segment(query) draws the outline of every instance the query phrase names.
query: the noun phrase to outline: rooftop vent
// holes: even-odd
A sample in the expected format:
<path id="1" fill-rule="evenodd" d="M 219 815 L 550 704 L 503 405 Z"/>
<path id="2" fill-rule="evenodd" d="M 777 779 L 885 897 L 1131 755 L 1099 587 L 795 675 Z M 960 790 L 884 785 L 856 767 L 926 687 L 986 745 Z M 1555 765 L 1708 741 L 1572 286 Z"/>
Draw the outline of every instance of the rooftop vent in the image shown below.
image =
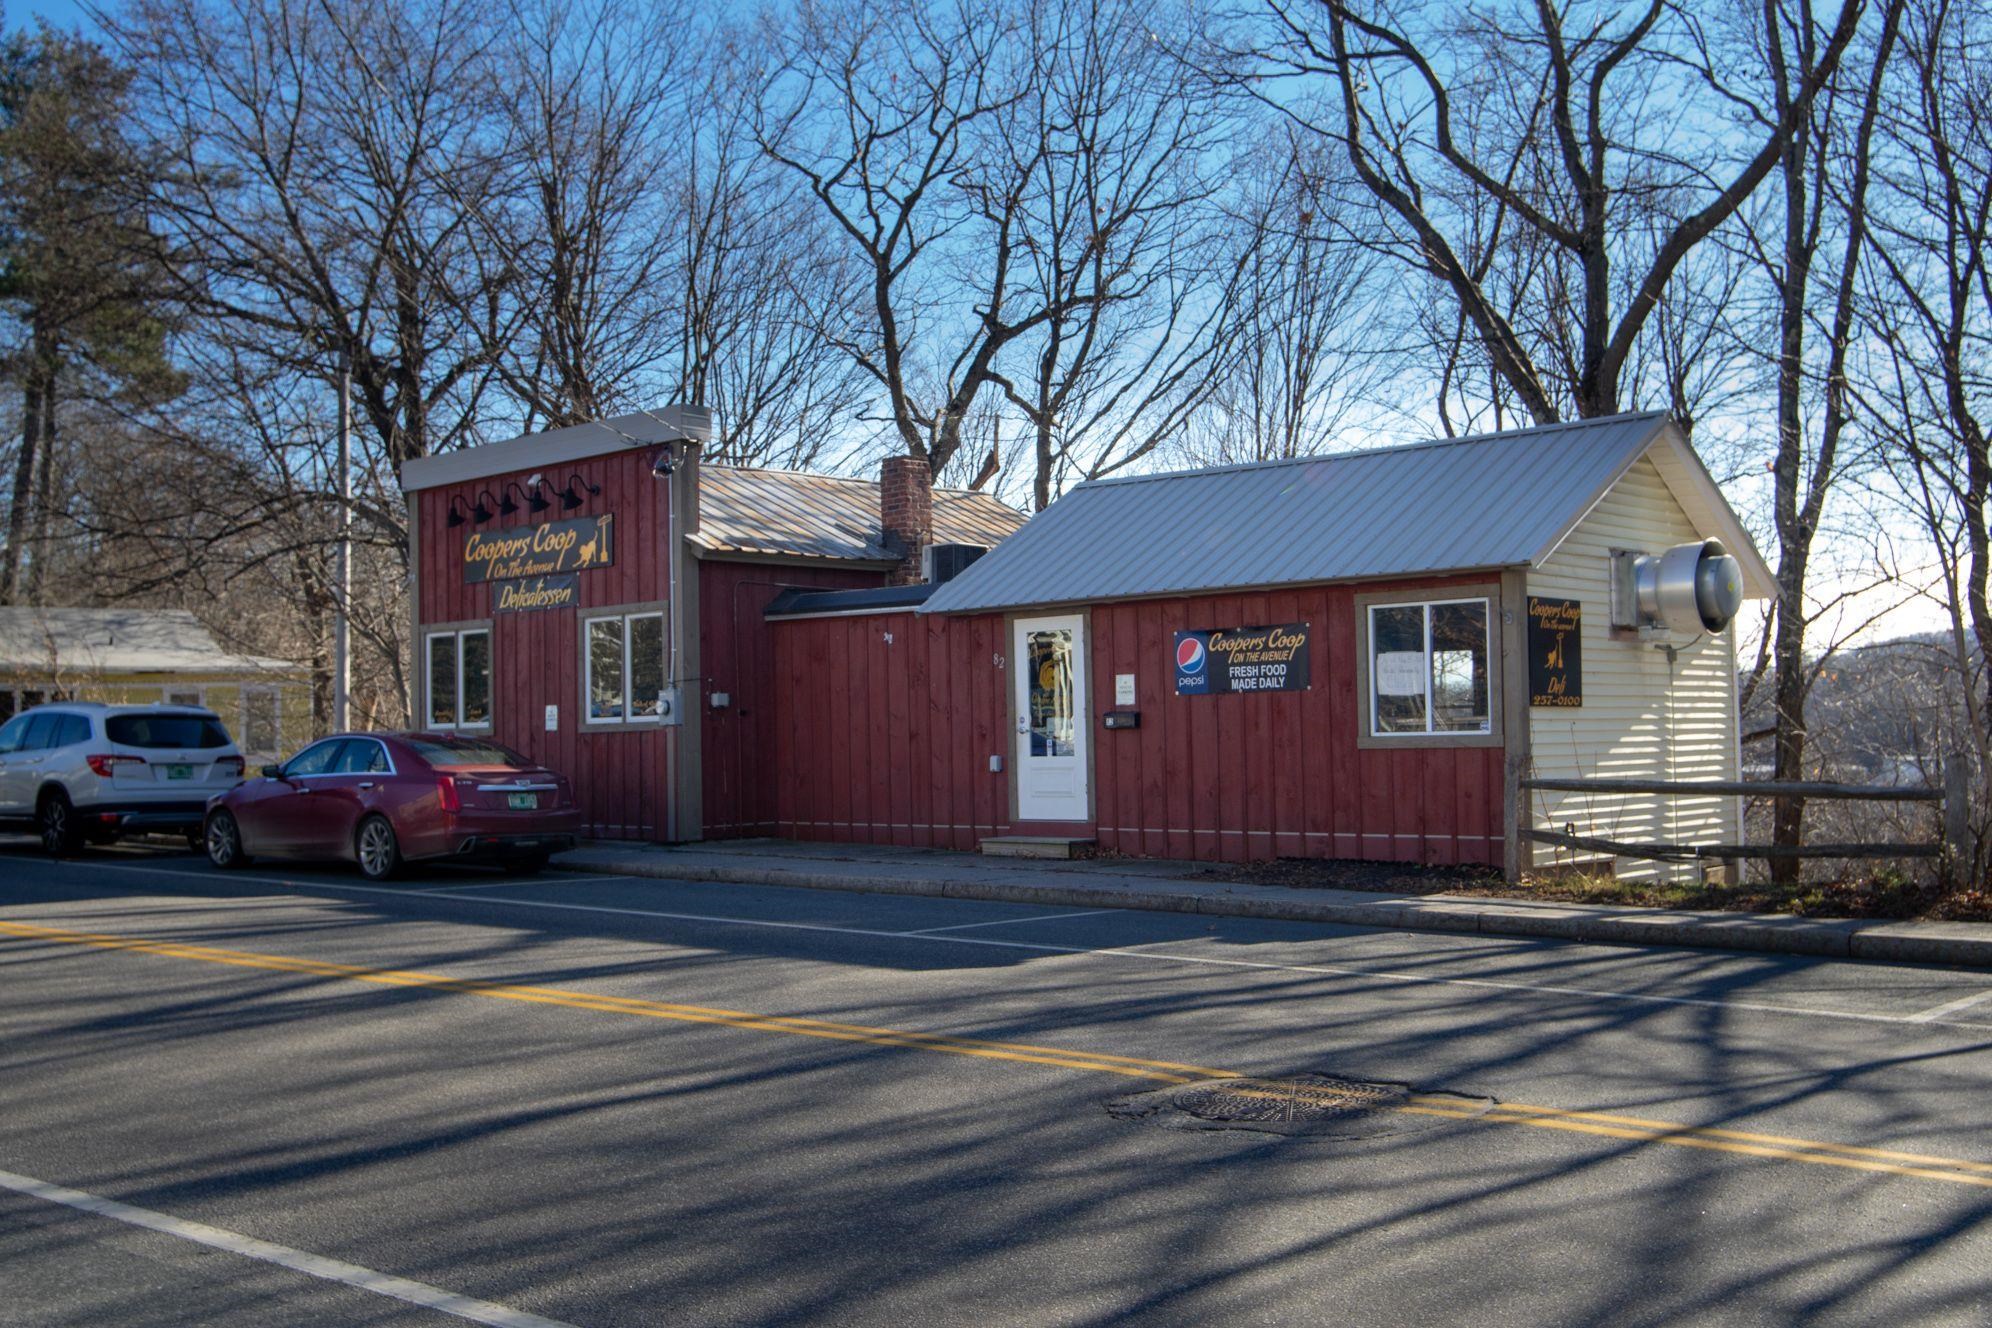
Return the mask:
<path id="1" fill-rule="evenodd" d="M 987 546 L 968 544 L 951 543 L 930 545 L 925 551 L 924 580 L 937 584 L 952 580 L 987 552 Z"/>

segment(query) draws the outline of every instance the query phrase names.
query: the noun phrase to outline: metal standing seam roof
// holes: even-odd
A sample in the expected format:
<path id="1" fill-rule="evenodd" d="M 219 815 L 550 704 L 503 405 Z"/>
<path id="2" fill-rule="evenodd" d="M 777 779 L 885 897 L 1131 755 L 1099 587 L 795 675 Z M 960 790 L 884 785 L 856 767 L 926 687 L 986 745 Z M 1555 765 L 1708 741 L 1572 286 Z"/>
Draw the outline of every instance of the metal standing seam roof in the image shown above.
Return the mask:
<path id="1" fill-rule="evenodd" d="M 1668 414 L 1652 411 L 1402 447 L 1090 482 L 1073 489 L 932 596 L 920 612 L 965 612 L 1267 586 L 1528 566 L 1547 554 L 1640 455 L 1673 429 Z"/>
<path id="2" fill-rule="evenodd" d="M 226 653 L 190 611 L 125 608 L 53 608 L 0 606 L 0 668 L 11 672 L 47 674 L 62 671 L 193 674 L 299 673 L 307 667 L 294 661 Z"/>
<path id="3" fill-rule="evenodd" d="M 874 480 L 707 464 L 700 469 L 700 528 L 690 539 L 707 552 L 893 562 L 901 555 L 883 544 L 878 483 Z M 933 497 L 933 537 L 936 543 L 961 543 L 994 547 L 1024 524 L 1024 514 L 981 492 L 936 488 Z"/>

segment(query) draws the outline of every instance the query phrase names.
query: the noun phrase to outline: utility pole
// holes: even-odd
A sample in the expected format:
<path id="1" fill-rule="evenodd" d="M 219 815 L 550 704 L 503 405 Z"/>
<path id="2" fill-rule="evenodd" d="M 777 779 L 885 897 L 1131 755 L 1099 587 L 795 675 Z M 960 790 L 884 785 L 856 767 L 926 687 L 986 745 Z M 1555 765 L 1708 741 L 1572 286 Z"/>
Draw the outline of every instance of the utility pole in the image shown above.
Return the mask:
<path id="1" fill-rule="evenodd" d="M 349 628 L 349 607 L 351 588 L 351 452 L 350 363 L 348 351 L 342 348 L 339 365 L 337 472 L 338 497 L 335 578 L 334 665 L 332 723 L 333 731 L 344 731 L 351 727 L 351 670 Z"/>

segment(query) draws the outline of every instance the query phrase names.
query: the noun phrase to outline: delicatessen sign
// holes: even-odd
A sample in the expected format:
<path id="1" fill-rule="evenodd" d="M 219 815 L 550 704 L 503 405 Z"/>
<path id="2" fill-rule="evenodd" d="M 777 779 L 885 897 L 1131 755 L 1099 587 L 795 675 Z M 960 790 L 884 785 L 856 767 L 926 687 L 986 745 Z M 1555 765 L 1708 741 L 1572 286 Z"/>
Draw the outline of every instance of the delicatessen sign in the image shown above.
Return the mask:
<path id="1" fill-rule="evenodd" d="M 1310 685 L 1309 664 L 1310 625 L 1305 623 L 1186 631 L 1175 633 L 1175 678 L 1177 695 L 1205 695 L 1218 693 L 1304 690 Z"/>
<path id="2" fill-rule="evenodd" d="M 575 573 L 493 583 L 491 607 L 494 612 L 514 612 L 573 607 L 578 604 L 579 577 Z"/>
<path id="3" fill-rule="evenodd" d="M 474 532 L 466 538 L 463 557 L 465 582 L 515 581 L 554 576 L 609 566 L 613 560 L 612 513 L 492 532 Z"/>

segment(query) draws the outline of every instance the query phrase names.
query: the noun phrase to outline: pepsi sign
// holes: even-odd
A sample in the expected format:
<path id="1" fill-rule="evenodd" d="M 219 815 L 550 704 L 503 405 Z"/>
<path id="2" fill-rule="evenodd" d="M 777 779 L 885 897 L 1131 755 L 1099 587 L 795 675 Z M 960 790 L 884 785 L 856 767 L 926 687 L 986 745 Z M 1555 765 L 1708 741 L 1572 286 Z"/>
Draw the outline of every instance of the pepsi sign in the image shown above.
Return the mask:
<path id="1" fill-rule="evenodd" d="M 1309 685 L 1309 623 L 1183 631 L 1175 634 L 1175 679 L 1177 695 L 1200 695 L 1239 692 L 1305 690 Z"/>

